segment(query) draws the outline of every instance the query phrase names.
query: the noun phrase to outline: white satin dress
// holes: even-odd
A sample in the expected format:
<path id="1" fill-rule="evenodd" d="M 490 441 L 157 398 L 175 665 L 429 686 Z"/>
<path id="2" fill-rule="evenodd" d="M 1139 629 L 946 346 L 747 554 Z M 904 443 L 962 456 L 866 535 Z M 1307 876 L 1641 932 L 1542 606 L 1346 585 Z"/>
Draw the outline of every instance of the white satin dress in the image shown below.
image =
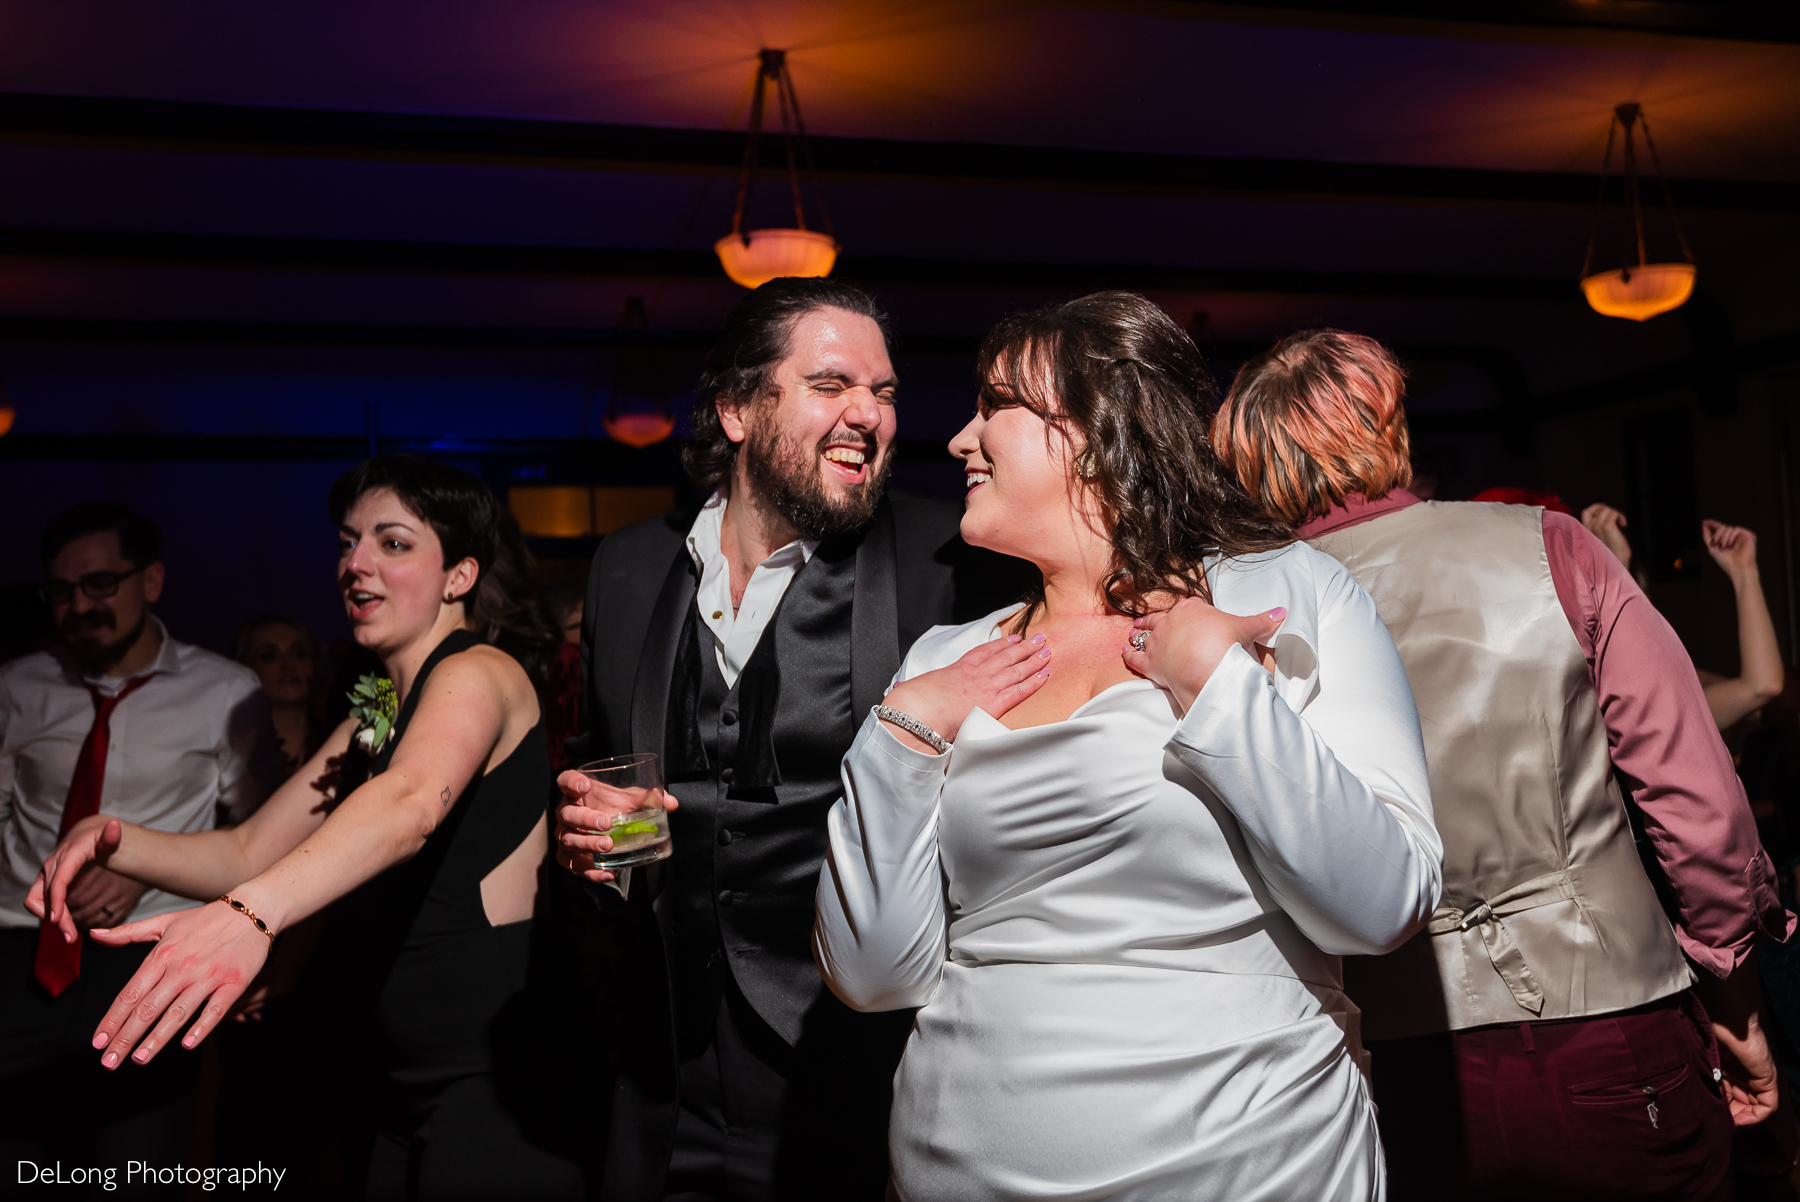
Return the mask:
<path id="1" fill-rule="evenodd" d="M 1240 615 L 1286 606 L 1273 677 L 1239 647 L 1231 650 L 1184 718 L 1154 684 L 1133 680 L 1102 691 L 1063 722 L 1012 731 L 978 708 L 942 757 L 909 748 L 871 716 L 843 762 L 844 798 L 833 808 L 815 932 L 815 958 L 835 994 L 858 1010 L 921 1007 L 896 1079 L 890 1138 L 895 1191 L 906 1202 L 1019 1198 L 1316 1202 L 1383 1198 L 1384 1170 L 1353 1005 L 1341 990 L 1339 955 L 1390 951 L 1427 922 L 1440 897 L 1442 848 L 1432 822 L 1424 753 L 1407 677 L 1372 602 L 1338 562 L 1302 545 L 1213 567 L 1215 604 Z M 929 631 L 905 659 L 901 679 L 944 666 L 998 634 L 1008 609 L 966 626 Z"/>

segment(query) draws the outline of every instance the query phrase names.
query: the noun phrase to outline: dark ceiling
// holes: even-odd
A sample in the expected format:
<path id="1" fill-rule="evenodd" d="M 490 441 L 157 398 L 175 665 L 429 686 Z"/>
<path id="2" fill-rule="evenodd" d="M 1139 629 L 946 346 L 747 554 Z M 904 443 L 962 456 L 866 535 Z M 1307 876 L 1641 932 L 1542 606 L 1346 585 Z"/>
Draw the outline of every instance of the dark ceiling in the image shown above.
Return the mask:
<path id="1" fill-rule="evenodd" d="M 785 47 L 814 140 L 818 183 L 844 247 L 837 273 L 875 287 L 950 394 L 979 334 L 1003 312 L 1105 286 L 1144 290 L 1190 327 L 1222 365 L 1299 326 L 1332 323 L 1391 340 L 1421 365 L 1413 403 L 1426 432 L 1495 432 L 1523 448 L 1534 420 L 1686 382 L 1723 407 L 1733 374 L 1800 356 L 1800 63 L 1800 16 L 1791 4 L 1546 0 L 1530 3 L 1094 4 L 475 0 L 270 6 L 188 0 L 0 0 L 0 351 L 75 345 L 457 348 L 552 351 L 701 342 L 739 296 L 708 249 L 727 229 L 757 48 Z M 1698 263 L 1701 293 L 1686 309 L 1641 325 L 1594 315 L 1576 289 L 1612 106 L 1642 103 Z M 0 456 L 74 455 L 57 415 L 23 410 Z M 1676 253 L 1660 204 L 1649 213 L 1653 256 Z M 779 189 L 764 187 L 758 219 L 781 220 Z M 628 298 L 641 298 L 643 321 L 626 322 Z M 112 453 L 150 453 L 141 437 Z"/>

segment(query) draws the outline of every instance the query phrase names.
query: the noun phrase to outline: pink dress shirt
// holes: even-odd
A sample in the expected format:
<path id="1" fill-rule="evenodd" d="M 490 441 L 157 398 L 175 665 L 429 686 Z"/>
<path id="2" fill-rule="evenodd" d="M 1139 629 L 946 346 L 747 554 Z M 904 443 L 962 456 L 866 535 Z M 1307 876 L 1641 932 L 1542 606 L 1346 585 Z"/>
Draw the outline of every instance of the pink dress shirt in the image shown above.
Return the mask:
<path id="1" fill-rule="evenodd" d="M 1755 823 L 1729 753 L 1718 734 L 1691 661 L 1682 643 L 1615 556 L 1575 518 L 1546 510 L 1543 521 L 1546 557 L 1558 598 L 1586 658 L 1609 739 L 1611 759 L 1642 814 L 1645 831 L 1677 903 L 1676 937 L 1688 958 L 1723 979 L 1747 958 L 1759 933 L 1784 942 L 1797 923 L 1780 905 L 1772 863 L 1760 848 Z M 1304 540 L 1373 520 L 1419 501 L 1405 490 L 1395 490 L 1376 502 L 1356 494 L 1298 529 Z"/>

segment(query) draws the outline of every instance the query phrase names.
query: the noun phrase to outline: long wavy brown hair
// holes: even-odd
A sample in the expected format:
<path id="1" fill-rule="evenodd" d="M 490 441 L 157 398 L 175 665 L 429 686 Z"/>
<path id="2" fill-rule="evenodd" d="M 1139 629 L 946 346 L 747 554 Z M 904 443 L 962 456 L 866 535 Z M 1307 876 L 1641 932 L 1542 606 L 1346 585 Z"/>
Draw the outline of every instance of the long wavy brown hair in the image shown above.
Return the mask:
<path id="1" fill-rule="evenodd" d="M 1217 459 L 1207 433 L 1217 396 L 1211 375 L 1193 341 L 1155 303 L 1130 292 L 1109 291 L 1002 320 L 985 338 L 978 361 L 982 410 L 1021 405 L 1062 433 L 1076 454 L 1070 470 L 1097 503 L 1113 546 L 1113 565 L 1101 584 L 1105 601 L 1119 612 L 1134 617 L 1150 612 L 1151 594 L 1212 598 L 1204 570 L 1207 557 L 1228 557 L 1276 549 L 1294 540 L 1291 526 L 1264 514 Z M 1015 622 L 1022 631 L 1044 601 L 1041 587 Z"/>

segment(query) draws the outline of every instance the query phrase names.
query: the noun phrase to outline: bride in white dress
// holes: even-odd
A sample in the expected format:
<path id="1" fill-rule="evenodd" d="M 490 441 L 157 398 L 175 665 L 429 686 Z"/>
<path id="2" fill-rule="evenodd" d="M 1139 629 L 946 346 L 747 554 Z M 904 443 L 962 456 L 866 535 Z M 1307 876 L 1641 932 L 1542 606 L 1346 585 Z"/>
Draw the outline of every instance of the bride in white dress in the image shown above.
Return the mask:
<path id="1" fill-rule="evenodd" d="M 1408 681 L 1372 602 L 1341 566 L 1266 523 L 1219 470 L 1203 434 L 1211 384 L 1190 340 L 1142 297 L 1108 292 L 1002 324 L 983 347 L 979 414 L 951 445 L 969 472 L 966 541 L 1037 562 L 1046 581 L 1038 601 L 922 637 L 846 757 L 819 894 L 814 954 L 833 991 L 858 1010 L 921 1008 L 897 1077 L 890 1135 L 895 1193 L 908 1202 L 985 1199 L 1366 1200 L 1384 1196 L 1384 1171 L 1353 1004 L 1341 991 L 1339 955 L 1386 953 L 1427 922 L 1439 898 L 1442 848 L 1432 823 L 1424 757 Z"/>

